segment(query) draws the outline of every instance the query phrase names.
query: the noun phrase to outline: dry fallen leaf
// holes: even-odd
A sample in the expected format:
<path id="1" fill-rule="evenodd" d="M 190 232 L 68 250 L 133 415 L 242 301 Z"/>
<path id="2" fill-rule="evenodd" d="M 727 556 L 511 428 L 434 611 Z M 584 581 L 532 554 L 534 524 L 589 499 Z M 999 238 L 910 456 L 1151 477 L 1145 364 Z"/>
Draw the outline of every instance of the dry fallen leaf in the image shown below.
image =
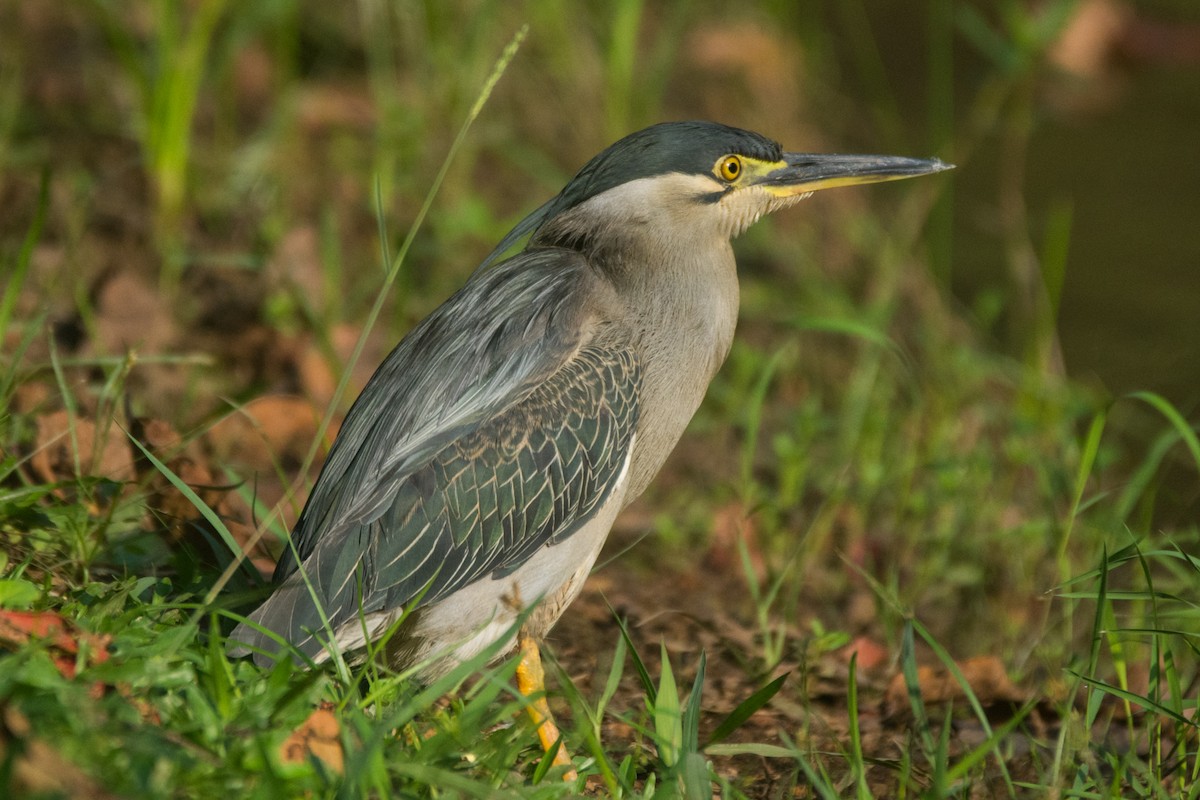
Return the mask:
<path id="1" fill-rule="evenodd" d="M 284 233 L 267 263 L 264 276 L 269 285 L 289 290 L 303 297 L 306 303 L 312 304 L 319 314 L 323 315 L 326 291 L 324 270 L 321 257 L 321 243 L 317 228 L 312 225 L 301 225 L 293 228 Z"/>
<path id="2" fill-rule="evenodd" d="M 329 704 L 323 704 L 310 714 L 308 718 L 290 734 L 280 747 L 280 759 L 285 763 L 307 763 L 311 757 L 317 758 L 333 771 L 342 774 L 344 769 L 344 757 L 340 737 L 340 725 Z"/>
<path id="3" fill-rule="evenodd" d="M 134 419 L 131 425 L 131 434 L 142 443 L 209 506 L 220 514 L 225 515 L 224 501 L 229 492 L 229 487 L 215 477 L 207 465 L 201 449 L 196 442 L 184 443 L 181 437 L 169 423 L 156 419 Z M 190 499 L 186 496 L 139 451 L 137 463 L 140 478 L 151 492 L 146 505 L 148 516 L 145 524 L 151 528 L 165 525 L 172 538 L 177 540 L 188 534 L 190 522 L 200 518 L 201 513 Z"/>
<path id="4" fill-rule="evenodd" d="M 889 659 L 889 651 L 885 646 L 868 636 L 859 636 L 838 652 L 847 664 L 852 656 L 857 655 L 856 665 L 858 670 L 868 672 L 874 671 L 886 665 Z"/>
<path id="5" fill-rule="evenodd" d="M 105 280 L 97 292 L 97 309 L 91 346 L 98 355 L 122 355 L 131 348 L 144 353 L 165 353 L 178 335 L 178 326 L 169 306 L 153 286 L 129 271 L 120 271 Z"/>
<path id="6" fill-rule="evenodd" d="M 796 38 L 783 35 L 777 30 L 751 22 L 729 24 L 722 23 L 698 27 L 690 37 L 687 49 L 695 68 L 719 76 L 737 76 L 746 90 L 754 96 L 757 104 L 766 108 L 791 107 L 802 94 L 800 80 L 804 72 L 804 59 Z"/>
<path id="7" fill-rule="evenodd" d="M 325 355 L 320 348 L 310 342 L 309 346 L 301 348 L 296 360 L 296 369 L 302 391 L 314 403 L 326 408 L 330 404 L 335 394 L 338 381 Z"/>
<path id="8" fill-rule="evenodd" d="M 297 105 L 297 117 L 302 128 L 315 132 L 322 132 L 329 129 L 344 128 L 368 130 L 376 124 L 376 112 L 371 98 L 362 87 L 346 83 L 336 84 L 332 82 L 320 83 L 307 84 L 300 93 Z"/>
<path id="9" fill-rule="evenodd" d="M 288 476 L 303 463 L 320 423 L 321 414 L 310 401 L 294 396 L 275 395 L 258 398 L 216 424 L 206 434 L 205 439 L 216 462 L 231 469 L 247 482 L 256 502 L 265 508 L 273 508 L 284 499 L 283 522 L 290 527 L 293 522 L 291 509 L 298 510 L 304 499 L 303 495 L 292 497 L 288 494 L 291 488 Z M 226 497 L 223 515 L 253 528 L 258 521 L 249 505 L 235 493 Z M 327 432 L 325 443 L 329 445 L 335 430 Z"/>
<path id="10" fill-rule="evenodd" d="M 23 647 L 32 640 L 48 640 L 53 661 L 62 675 L 68 679 L 75 678 L 77 659 L 82 646 L 92 664 L 102 663 L 109 658 L 108 647 L 111 640 L 110 636 L 99 636 L 79 629 L 54 612 L 33 612 L 0 610 L 0 645 L 12 649 Z M 93 688 L 93 694 L 103 693 L 103 685 L 97 683 Z"/>
<path id="11" fill-rule="evenodd" d="M 1004 703 L 1022 703 L 1025 699 L 1025 693 L 1012 684 L 1002 663 L 995 656 L 983 656 L 965 660 L 956 665 L 972 692 L 984 707 Z M 920 666 L 917 672 L 918 684 L 923 701 L 928 704 L 942 703 L 961 700 L 966 697 L 962 687 L 954 675 L 944 667 Z M 908 708 L 908 691 L 903 673 L 898 673 L 892 680 L 886 693 L 885 704 L 889 714 L 899 713 Z"/>
<path id="12" fill-rule="evenodd" d="M 129 481 L 134 479 L 134 464 L 129 442 L 124 432 L 115 424 L 107 425 L 102 441 L 96 442 L 100 435 L 94 422 L 89 419 L 76 417 L 73 421 L 67 411 L 60 410 L 39 417 L 37 421 L 36 451 L 30 460 L 31 466 L 38 478 L 50 484 L 75 477 L 77 464 L 81 475 L 102 477 L 117 481 Z"/>
<path id="13" fill-rule="evenodd" d="M 285 395 L 268 395 L 257 398 L 223 419 L 211 428 L 207 436 L 219 459 L 256 471 L 274 473 L 277 464 L 300 463 L 305 456 L 320 423 L 321 413 L 306 399 Z"/>

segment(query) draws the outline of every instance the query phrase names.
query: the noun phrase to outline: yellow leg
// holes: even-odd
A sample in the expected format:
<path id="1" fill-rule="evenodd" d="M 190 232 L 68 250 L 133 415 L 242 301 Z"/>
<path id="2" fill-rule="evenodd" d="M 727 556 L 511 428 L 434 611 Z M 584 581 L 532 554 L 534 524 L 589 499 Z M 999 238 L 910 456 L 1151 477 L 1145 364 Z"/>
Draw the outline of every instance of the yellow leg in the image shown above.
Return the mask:
<path id="1" fill-rule="evenodd" d="M 565 746 L 560 740 L 561 733 L 554 721 L 545 696 L 544 673 L 537 643 L 523 632 L 519 636 L 521 659 L 516 672 L 518 690 L 527 698 L 533 698 L 526 709 L 533 722 L 544 751 L 548 754 L 553 753 L 553 765 L 571 767 L 571 760 Z M 572 781 L 578 777 L 574 769 L 568 769 L 563 780 Z"/>

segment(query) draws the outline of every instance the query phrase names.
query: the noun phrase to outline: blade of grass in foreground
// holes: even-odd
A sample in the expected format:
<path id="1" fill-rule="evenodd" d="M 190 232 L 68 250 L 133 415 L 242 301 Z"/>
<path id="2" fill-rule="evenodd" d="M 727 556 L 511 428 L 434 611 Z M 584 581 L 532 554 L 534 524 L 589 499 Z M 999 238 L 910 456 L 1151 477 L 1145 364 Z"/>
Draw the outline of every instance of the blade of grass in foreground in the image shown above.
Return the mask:
<path id="1" fill-rule="evenodd" d="M 626 644 L 623 638 L 618 637 L 610 670 L 604 689 L 594 708 L 590 706 L 568 673 L 554 660 L 554 664 L 560 690 L 566 697 L 578 720 L 581 715 L 589 720 L 589 725 L 576 725 L 576 730 L 581 734 L 610 795 L 619 798 L 632 786 L 631 782 L 623 780 L 621 767 L 614 768 L 603 746 L 601 738 L 602 722 L 606 708 L 617 690 L 623 670 Z"/>
<path id="2" fill-rule="evenodd" d="M 712 733 L 702 749 L 708 751 L 736 730 L 758 710 L 764 706 L 777 694 L 784 684 L 791 672 L 787 672 L 774 679 L 737 706 L 717 727 Z"/>
<path id="3" fill-rule="evenodd" d="M 679 761 L 683 737 L 680 703 L 676 684 L 665 645 L 660 643 L 661 657 L 660 681 L 653 707 L 653 715 L 655 738 L 661 760 L 666 767 L 674 767 Z"/>
<path id="4" fill-rule="evenodd" d="M 867 782 L 866 765 L 864 760 L 859 719 L 859 711 L 857 681 L 857 650 L 851 656 L 849 665 L 848 686 L 848 705 L 849 729 L 851 744 L 851 767 L 854 777 L 856 795 L 859 800 L 870 800 L 870 792 Z"/>
<path id="5" fill-rule="evenodd" d="M 1147 710 L 1161 715 L 1188 727 L 1195 728 L 1197 723 L 1176 711 L 1147 697 L 1095 678 L 1089 677 L 1083 673 L 1072 669 L 1067 669 L 1068 673 L 1080 680 L 1084 681 L 1091 687 L 1133 705 L 1139 706 Z"/>
<path id="6" fill-rule="evenodd" d="M 651 704 L 656 703 L 657 690 L 646 666 L 635 647 L 626 622 L 606 600 L 610 612 L 617 623 L 630 655 L 633 661 L 635 669 L 647 697 Z"/>
<path id="7" fill-rule="evenodd" d="M 923 639 L 954 678 L 962 690 L 994 752 L 996 763 L 1010 795 L 1015 797 L 1015 789 L 1003 754 L 998 746 L 1001 737 L 997 737 L 991 727 L 987 715 L 974 691 L 951 655 L 918 620 L 913 620 L 912 625 L 918 635 Z M 1018 721 L 1031 711 L 1032 707 L 1015 716 Z"/>

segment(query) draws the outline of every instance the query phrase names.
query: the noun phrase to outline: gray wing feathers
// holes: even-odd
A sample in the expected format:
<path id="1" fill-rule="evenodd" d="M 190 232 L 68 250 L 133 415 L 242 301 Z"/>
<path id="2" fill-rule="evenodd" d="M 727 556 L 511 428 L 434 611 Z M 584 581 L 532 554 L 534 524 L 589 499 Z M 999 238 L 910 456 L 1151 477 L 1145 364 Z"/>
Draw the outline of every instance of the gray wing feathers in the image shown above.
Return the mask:
<path id="1" fill-rule="evenodd" d="M 581 311 L 575 284 L 582 275 L 590 274 L 582 258 L 565 250 L 550 249 L 525 253 L 478 275 L 409 333 L 382 363 L 349 412 L 292 536 L 302 561 L 331 530 L 344 524 L 369 522 L 388 506 L 390 483 L 444 444 L 513 402 L 515 394 L 556 368 L 578 343 Z M 285 550 L 276 571 L 277 583 L 296 568 L 290 550 Z"/>
<path id="2" fill-rule="evenodd" d="M 619 475 L 636 422 L 636 406 L 632 399 L 638 372 L 629 353 L 590 346 L 517 405 L 443 448 L 432 460 L 397 486 L 392 505 L 378 521 L 368 594 L 386 593 L 385 607 L 400 606 L 427 585 L 424 602 L 433 602 L 488 574 L 505 573 L 523 563 L 537 548 L 569 535 L 603 503 Z"/>
<path id="3" fill-rule="evenodd" d="M 386 361 L 353 408 L 298 524 L 295 539 L 307 574 L 334 630 L 362 613 L 401 608 L 423 592 L 421 604 L 434 602 L 473 581 L 515 570 L 539 548 L 568 537 L 600 507 L 618 480 L 637 422 L 638 365 L 629 348 L 602 327 L 583 333 L 569 288 L 580 278 L 560 255 L 537 276 L 541 286 L 490 281 L 491 276 L 504 276 L 511 261 L 482 273 L 409 336 Z M 280 560 L 284 584 L 250 619 L 280 634 L 312 656 L 322 649 L 310 632 L 323 629 L 320 615 L 293 561 Z M 446 327 L 465 307 L 479 314 L 468 325 L 473 336 L 488 336 L 485 345 Z M 231 638 L 270 652 L 275 644 L 244 625 Z M 415 418 L 414 405 L 434 419 L 414 419 L 407 428 L 395 420 Z M 418 365 L 416 348 L 430 347 L 439 345 Z M 482 317 L 504 310 L 502 321 Z"/>

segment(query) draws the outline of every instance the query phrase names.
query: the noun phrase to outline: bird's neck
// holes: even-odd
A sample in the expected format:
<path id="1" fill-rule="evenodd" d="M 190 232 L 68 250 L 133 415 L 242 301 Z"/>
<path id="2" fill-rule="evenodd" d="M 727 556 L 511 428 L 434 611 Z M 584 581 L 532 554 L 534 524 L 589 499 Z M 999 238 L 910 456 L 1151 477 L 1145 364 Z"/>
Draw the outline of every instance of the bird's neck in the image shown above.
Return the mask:
<path id="1" fill-rule="evenodd" d="M 530 246 L 562 246 L 582 253 L 596 272 L 613 286 L 618 299 L 614 322 L 628 334 L 641 362 L 643 375 L 638 428 L 625 499 L 629 503 L 645 489 L 678 441 L 703 398 L 711 380 L 728 355 L 737 321 L 739 294 L 735 263 L 728 230 L 697 223 L 694 207 L 679 199 L 687 194 L 662 182 L 635 181 L 616 191 L 610 191 L 552 219 L 535 233 Z"/>
<path id="2" fill-rule="evenodd" d="M 702 401 L 711 380 L 726 359 L 732 343 L 738 315 L 739 293 L 735 262 L 728 241 L 723 240 L 708 247 L 671 248 L 638 257 L 643 268 L 609 273 L 624 303 L 627 325 L 643 366 L 643 385 L 638 440 L 630 470 L 630 490 L 625 497 L 629 502 L 645 489 L 675 446 Z"/>

